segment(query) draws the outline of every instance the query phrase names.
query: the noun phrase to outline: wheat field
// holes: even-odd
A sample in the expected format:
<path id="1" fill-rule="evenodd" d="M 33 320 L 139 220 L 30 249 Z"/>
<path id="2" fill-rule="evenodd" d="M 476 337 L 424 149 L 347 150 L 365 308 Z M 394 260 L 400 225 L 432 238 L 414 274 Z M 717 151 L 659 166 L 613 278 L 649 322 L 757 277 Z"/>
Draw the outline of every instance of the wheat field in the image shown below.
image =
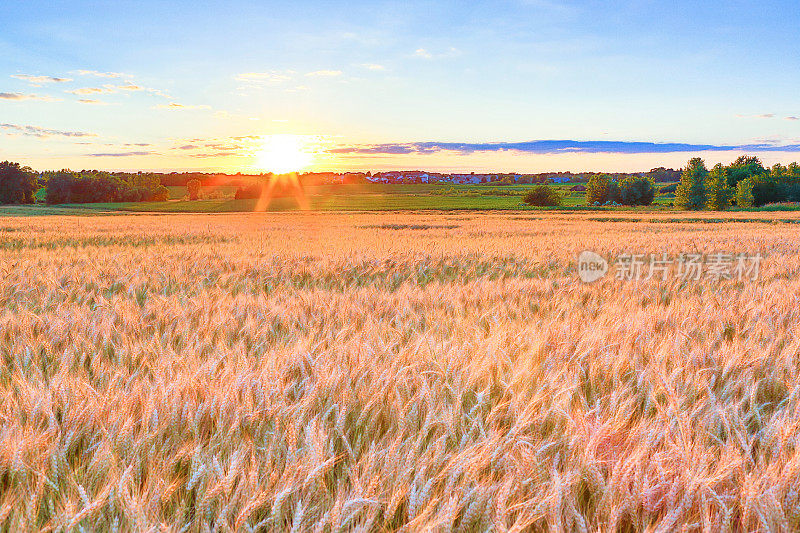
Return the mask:
<path id="1" fill-rule="evenodd" d="M 0 355 L 0 531 L 515 531 L 791 531 L 800 529 L 800 342 L 799 221 L 793 214 L 732 214 L 726 224 L 698 214 L 682 223 L 674 214 L 615 219 L 584 214 L 476 213 L 61 216 L 0 219 Z M 586 249 L 609 255 L 620 253 L 741 252 L 763 255 L 759 279 L 622 281 L 609 276 L 590 285 L 576 278 L 576 255 Z"/>

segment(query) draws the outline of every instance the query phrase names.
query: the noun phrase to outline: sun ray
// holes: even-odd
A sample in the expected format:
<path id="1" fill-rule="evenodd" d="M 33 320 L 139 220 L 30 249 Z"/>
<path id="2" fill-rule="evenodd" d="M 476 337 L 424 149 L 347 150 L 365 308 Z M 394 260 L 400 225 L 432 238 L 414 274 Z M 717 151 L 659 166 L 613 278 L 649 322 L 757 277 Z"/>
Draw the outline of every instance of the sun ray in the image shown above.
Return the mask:
<path id="1" fill-rule="evenodd" d="M 261 145 L 256 154 L 256 166 L 262 170 L 279 174 L 295 172 L 308 168 L 314 161 L 314 154 L 306 136 L 289 134 L 273 134 L 262 138 Z"/>

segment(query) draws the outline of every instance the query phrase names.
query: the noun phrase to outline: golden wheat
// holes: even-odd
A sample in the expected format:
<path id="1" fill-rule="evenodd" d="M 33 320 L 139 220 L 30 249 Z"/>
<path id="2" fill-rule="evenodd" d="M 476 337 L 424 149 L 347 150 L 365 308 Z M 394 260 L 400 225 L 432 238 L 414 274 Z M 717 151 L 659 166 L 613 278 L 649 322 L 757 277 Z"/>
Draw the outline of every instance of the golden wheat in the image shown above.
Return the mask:
<path id="1" fill-rule="evenodd" d="M 673 215 L 626 216 L 486 213 L 482 214 L 296 214 L 0 218 L 0 355 L 0 529 L 8 531 L 581 531 L 787 531 L 800 529 L 800 352 L 800 258 L 795 217 L 790 214 L 734 214 L 724 225 L 703 214 L 682 222 Z M 760 279 L 624 282 L 609 277 L 590 285 L 576 279 L 576 255 L 585 248 L 602 253 L 759 252 L 764 257 Z"/>

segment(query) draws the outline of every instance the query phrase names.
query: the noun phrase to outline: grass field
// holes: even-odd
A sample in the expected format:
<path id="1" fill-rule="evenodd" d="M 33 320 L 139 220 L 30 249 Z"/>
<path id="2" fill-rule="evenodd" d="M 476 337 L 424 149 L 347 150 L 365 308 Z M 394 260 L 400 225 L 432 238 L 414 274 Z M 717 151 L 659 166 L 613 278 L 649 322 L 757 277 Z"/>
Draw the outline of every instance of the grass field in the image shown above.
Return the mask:
<path id="1" fill-rule="evenodd" d="M 796 213 L 730 213 L 736 224 L 704 223 L 720 214 L 635 214 L 519 212 L 447 214 L 266 214 L 0 217 L 3 282 L 0 286 L 0 530 L 7 531 L 642 531 L 792 531 L 800 528 L 800 321 L 797 238 Z M 584 248 L 603 253 L 759 252 L 764 257 L 759 280 L 619 281 L 610 276 L 590 285 L 577 280 L 575 257 Z"/>
<path id="2" fill-rule="evenodd" d="M 311 209 L 322 211 L 395 211 L 418 210 L 516 210 L 528 208 L 522 201 L 522 197 L 531 185 L 504 186 L 431 184 L 405 185 L 369 184 L 363 185 L 343 185 L 311 186 L 306 189 Z M 171 200 L 164 202 L 110 203 L 78 204 L 66 207 L 107 211 L 166 213 L 210 213 L 253 212 L 257 200 L 234 200 L 235 187 L 204 188 L 203 194 L 217 197 L 192 201 L 186 200 L 186 187 L 168 187 Z M 569 191 L 574 184 L 554 184 L 562 195 L 564 208 L 582 208 L 586 207 L 585 192 Z M 292 197 L 273 198 L 269 211 L 299 211 L 298 201 Z M 664 209 L 673 199 L 672 195 L 659 195 L 651 209 Z"/>

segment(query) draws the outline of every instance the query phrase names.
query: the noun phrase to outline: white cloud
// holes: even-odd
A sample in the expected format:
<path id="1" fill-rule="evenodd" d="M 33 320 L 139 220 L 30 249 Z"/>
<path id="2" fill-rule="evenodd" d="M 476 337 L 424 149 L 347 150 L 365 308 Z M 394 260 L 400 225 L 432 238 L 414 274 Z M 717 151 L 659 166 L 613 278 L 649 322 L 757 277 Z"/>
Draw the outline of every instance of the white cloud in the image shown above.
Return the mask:
<path id="1" fill-rule="evenodd" d="M 114 94 L 122 91 L 131 92 L 145 92 L 166 98 L 170 98 L 169 95 L 160 90 L 141 86 L 129 81 L 124 84 L 115 85 L 111 84 L 104 84 L 103 87 L 87 87 L 64 91 L 71 94 L 80 95 L 105 94 Z"/>
<path id="2" fill-rule="evenodd" d="M 461 55 L 461 51 L 454 47 L 449 47 L 446 51 L 434 53 L 424 48 L 419 48 L 414 52 L 413 56 L 428 60 L 449 58 L 454 57 Z"/>
<path id="3" fill-rule="evenodd" d="M 15 93 L 0 92 L 0 99 L 5 100 L 15 101 L 34 100 L 42 101 L 51 102 L 61 101 L 61 99 L 51 97 L 51 96 L 31 94 Z"/>
<path id="4" fill-rule="evenodd" d="M 360 65 L 364 68 L 374 71 L 385 71 L 386 67 L 380 64 L 368 63 L 367 63 Z"/>
<path id="5" fill-rule="evenodd" d="M 293 71 L 269 71 L 265 72 L 248 72 L 239 74 L 235 77 L 236 81 L 260 84 L 276 84 L 288 81 L 292 79 Z"/>
<path id="6" fill-rule="evenodd" d="M 306 76 L 311 77 L 336 77 L 342 75 L 342 71 L 338 70 L 320 70 L 307 73 Z"/>
<path id="7" fill-rule="evenodd" d="M 16 75 L 11 75 L 11 77 L 28 82 L 31 86 L 39 87 L 44 84 L 51 83 L 63 83 L 72 81 L 72 78 L 64 78 L 49 76 L 44 76 L 26 75 L 18 74 Z"/>
<path id="8" fill-rule="evenodd" d="M 76 73 L 83 76 L 91 76 L 105 78 L 120 78 L 124 76 L 122 73 L 110 72 L 101 72 L 93 70 L 77 70 Z"/>
<path id="9" fill-rule="evenodd" d="M 94 99 L 79 99 L 78 102 L 83 104 L 102 105 L 110 105 L 109 103 L 102 101 Z"/>
<path id="10" fill-rule="evenodd" d="M 89 95 L 93 94 L 114 93 L 115 91 L 113 87 L 106 87 L 102 88 L 96 87 L 86 87 L 70 90 L 65 92 L 76 95 Z"/>

